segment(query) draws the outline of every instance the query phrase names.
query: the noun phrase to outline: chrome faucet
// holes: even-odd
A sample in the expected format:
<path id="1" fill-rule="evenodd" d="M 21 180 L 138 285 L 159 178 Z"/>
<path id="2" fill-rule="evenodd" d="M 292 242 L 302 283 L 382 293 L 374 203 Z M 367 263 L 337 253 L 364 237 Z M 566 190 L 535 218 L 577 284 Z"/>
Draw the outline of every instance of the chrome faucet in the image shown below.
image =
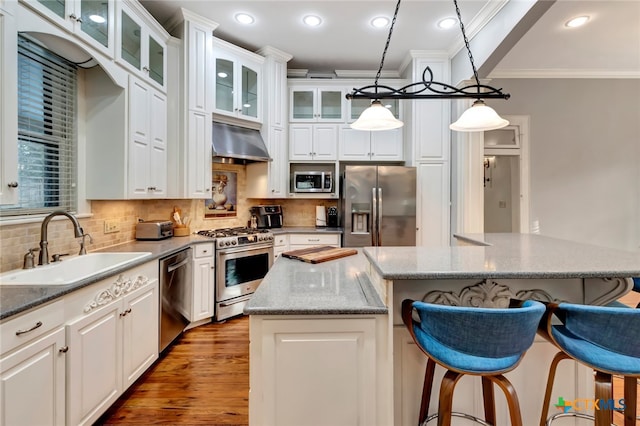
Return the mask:
<path id="1" fill-rule="evenodd" d="M 38 265 L 45 265 L 49 264 L 48 245 L 47 231 L 49 223 L 54 216 L 65 216 L 74 224 L 74 232 L 75 238 L 80 238 L 84 236 L 84 232 L 76 218 L 72 215 L 64 211 L 54 211 L 45 217 L 42 224 L 41 229 L 39 261 Z M 83 253 L 84 245 L 83 243 L 82 245 L 80 253 L 81 254 L 86 254 L 86 251 Z"/>

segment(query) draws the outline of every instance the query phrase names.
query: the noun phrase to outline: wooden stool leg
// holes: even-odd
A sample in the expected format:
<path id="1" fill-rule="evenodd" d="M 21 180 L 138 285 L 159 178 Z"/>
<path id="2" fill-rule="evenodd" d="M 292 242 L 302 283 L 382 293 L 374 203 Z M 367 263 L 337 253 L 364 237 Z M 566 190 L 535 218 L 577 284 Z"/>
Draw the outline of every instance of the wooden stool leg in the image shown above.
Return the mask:
<path id="1" fill-rule="evenodd" d="M 437 426 L 451 426 L 453 392 L 457 382 L 464 374 L 448 370 L 443 377 L 441 384 L 439 397 L 438 418 Z"/>
<path id="2" fill-rule="evenodd" d="M 482 381 L 483 401 L 484 405 L 485 421 L 490 424 L 495 425 L 496 423 L 495 401 L 493 385 L 492 381 L 487 377 L 483 376 Z"/>
<path id="3" fill-rule="evenodd" d="M 551 394 L 553 387 L 556 372 L 558 363 L 562 360 L 571 358 L 563 352 L 558 352 L 554 357 L 550 365 L 548 377 L 543 403 L 541 414 L 540 422 L 540 426 L 545 426 L 548 414 L 550 404 Z"/>
<path id="4" fill-rule="evenodd" d="M 595 399 L 597 400 L 608 401 L 612 399 L 612 376 L 609 374 L 595 370 Z M 613 410 L 601 410 L 595 409 L 595 426 L 611 426 L 613 415 Z"/>
<path id="5" fill-rule="evenodd" d="M 637 406 L 637 378 L 633 377 L 625 376 L 624 379 L 624 398 L 625 402 L 624 419 L 624 426 L 636 426 Z"/>
<path id="6" fill-rule="evenodd" d="M 422 398 L 420 410 L 419 415 L 419 425 L 422 425 L 428 416 L 429 405 L 430 401 L 433 381 L 436 363 L 429 357 L 426 365 L 424 381 L 423 385 Z"/>
<path id="7" fill-rule="evenodd" d="M 489 376 L 490 380 L 497 384 L 503 391 L 505 395 L 508 405 L 510 416 L 511 426 L 523 426 L 522 419 L 519 403 L 515 389 L 509 381 L 502 375 L 498 375 L 496 376 Z M 491 423 L 495 425 L 495 422 Z"/>

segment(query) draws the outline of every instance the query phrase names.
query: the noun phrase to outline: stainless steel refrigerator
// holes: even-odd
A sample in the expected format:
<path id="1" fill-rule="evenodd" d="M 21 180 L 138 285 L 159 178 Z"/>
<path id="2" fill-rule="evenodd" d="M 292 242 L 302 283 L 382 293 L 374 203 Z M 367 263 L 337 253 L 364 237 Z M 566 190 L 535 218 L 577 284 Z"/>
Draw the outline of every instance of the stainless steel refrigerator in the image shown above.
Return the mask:
<path id="1" fill-rule="evenodd" d="M 342 246 L 347 247 L 380 246 L 415 246 L 416 240 L 416 169 L 412 167 L 372 165 L 347 165 L 342 173 L 341 214 L 344 228 Z"/>

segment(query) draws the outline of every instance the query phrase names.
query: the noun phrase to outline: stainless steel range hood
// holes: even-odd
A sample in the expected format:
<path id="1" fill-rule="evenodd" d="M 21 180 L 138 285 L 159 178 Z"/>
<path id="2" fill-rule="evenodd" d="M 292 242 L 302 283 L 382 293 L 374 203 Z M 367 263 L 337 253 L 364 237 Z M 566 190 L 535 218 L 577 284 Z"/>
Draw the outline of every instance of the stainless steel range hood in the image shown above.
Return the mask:
<path id="1" fill-rule="evenodd" d="M 213 122 L 212 136 L 213 156 L 213 161 L 224 162 L 228 162 L 228 159 L 240 160 L 240 162 L 273 161 L 270 157 L 263 139 L 258 130 L 240 127 L 223 123 Z"/>

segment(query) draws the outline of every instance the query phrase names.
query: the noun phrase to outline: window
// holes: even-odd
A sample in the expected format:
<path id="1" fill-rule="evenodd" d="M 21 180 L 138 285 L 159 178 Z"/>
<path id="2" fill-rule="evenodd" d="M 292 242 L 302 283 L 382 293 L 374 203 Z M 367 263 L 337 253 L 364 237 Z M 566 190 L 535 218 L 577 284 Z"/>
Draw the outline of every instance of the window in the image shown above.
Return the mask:
<path id="1" fill-rule="evenodd" d="M 77 70 L 75 65 L 45 49 L 22 35 L 18 37 L 18 159 L 19 201 L 17 206 L 4 206 L 0 211 L 3 216 L 10 216 L 48 213 L 54 210 L 75 211 L 77 202 L 76 185 L 77 174 L 76 165 L 77 140 L 75 123 L 77 96 Z"/>

